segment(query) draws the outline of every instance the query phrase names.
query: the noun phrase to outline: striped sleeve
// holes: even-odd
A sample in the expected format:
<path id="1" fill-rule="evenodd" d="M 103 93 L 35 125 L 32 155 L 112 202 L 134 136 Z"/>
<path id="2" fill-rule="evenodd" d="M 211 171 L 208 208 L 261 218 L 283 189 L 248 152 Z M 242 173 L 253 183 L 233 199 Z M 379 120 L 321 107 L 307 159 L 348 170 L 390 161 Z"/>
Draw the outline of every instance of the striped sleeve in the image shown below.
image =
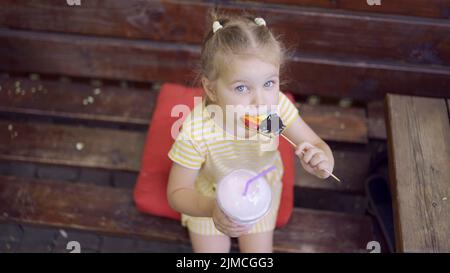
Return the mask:
<path id="1" fill-rule="evenodd" d="M 280 107 L 279 111 L 281 119 L 286 126 L 287 129 L 295 120 L 299 114 L 297 108 L 289 99 L 284 93 L 280 92 L 279 103 L 279 107 Z"/>
<path id="2" fill-rule="evenodd" d="M 204 161 L 206 156 L 204 150 L 200 142 L 190 137 L 182 130 L 177 137 L 168 154 L 169 158 L 173 161 L 185 167 L 196 170 L 200 169 Z"/>

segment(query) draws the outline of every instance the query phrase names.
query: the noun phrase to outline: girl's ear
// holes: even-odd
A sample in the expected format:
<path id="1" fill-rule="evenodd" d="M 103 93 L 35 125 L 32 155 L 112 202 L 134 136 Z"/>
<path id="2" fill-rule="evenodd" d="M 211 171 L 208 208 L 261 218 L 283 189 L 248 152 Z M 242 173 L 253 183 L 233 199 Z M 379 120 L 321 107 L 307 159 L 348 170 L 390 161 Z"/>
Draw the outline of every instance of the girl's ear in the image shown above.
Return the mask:
<path id="1" fill-rule="evenodd" d="M 205 77 L 203 75 L 201 80 L 203 88 L 206 94 L 211 101 L 214 102 L 216 101 L 215 91 L 214 90 L 212 82 Z"/>

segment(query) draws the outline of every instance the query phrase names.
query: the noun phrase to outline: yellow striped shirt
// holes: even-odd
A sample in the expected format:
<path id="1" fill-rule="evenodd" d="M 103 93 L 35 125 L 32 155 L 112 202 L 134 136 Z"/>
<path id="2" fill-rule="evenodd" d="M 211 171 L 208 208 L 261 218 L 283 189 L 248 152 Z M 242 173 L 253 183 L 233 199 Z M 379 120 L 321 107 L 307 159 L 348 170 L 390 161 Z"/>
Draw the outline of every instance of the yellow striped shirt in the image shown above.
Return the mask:
<path id="1" fill-rule="evenodd" d="M 206 196 L 215 197 L 216 183 L 233 170 L 242 168 L 258 172 L 272 165 L 277 167 L 276 171 L 268 174 L 266 178 L 276 194 L 281 194 L 281 180 L 283 172 L 283 167 L 280 155 L 274 143 L 268 144 L 267 139 L 238 139 L 227 132 L 211 118 L 204 101 L 196 106 L 186 118 L 178 135 L 168 155 L 171 160 L 189 169 L 199 170 L 194 186 L 197 191 Z M 190 230 L 201 234 L 214 235 L 221 234 L 214 226 L 211 218 L 201 217 L 193 217 L 182 214 L 182 224 L 187 225 Z M 298 111 L 295 105 L 280 91 L 278 105 L 278 112 L 287 129 L 292 124 L 298 115 Z M 279 196 L 274 196 L 273 212 L 269 213 L 265 218 L 266 220 L 258 222 L 250 232 L 262 232 L 274 228 L 279 202 Z"/>

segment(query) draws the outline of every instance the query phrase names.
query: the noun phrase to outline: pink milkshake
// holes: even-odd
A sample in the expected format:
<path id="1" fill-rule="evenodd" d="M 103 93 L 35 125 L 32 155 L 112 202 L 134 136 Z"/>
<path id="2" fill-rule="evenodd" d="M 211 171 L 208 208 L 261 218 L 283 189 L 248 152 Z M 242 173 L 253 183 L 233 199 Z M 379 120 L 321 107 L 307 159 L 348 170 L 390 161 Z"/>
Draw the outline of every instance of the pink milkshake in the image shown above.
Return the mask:
<path id="1" fill-rule="evenodd" d="M 257 174 L 251 170 L 239 169 L 232 172 L 218 182 L 216 196 L 218 204 L 221 210 L 234 221 L 240 224 L 254 224 L 268 212 L 271 204 L 272 196 L 271 188 L 264 177 L 261 177 L 253 181 L 249 186 L 245 195 L 243 194 L 245 187 L 247 181 Z"/>

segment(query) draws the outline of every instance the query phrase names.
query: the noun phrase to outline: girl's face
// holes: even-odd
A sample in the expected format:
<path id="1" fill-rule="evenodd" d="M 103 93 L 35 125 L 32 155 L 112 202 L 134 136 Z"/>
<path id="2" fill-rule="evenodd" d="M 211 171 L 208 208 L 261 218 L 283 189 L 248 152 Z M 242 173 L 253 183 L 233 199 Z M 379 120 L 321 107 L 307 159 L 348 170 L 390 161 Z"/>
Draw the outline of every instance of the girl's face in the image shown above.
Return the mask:
<path id="1" fill-rule="evenodd" d="M 269 107 L 278 103 L 279 83 L 279 65 L 275 65 L 271 63 L 263 61 L 255 57 L 249 57 L 245 58 L 234 58 L 230 65 L 224 71 L 219 77 L 215 83 L 213 98 L 214 103 L 218 105 L 223 109 L 228 105 L 240 105 L 257 108 L 264 106 Z"/>

